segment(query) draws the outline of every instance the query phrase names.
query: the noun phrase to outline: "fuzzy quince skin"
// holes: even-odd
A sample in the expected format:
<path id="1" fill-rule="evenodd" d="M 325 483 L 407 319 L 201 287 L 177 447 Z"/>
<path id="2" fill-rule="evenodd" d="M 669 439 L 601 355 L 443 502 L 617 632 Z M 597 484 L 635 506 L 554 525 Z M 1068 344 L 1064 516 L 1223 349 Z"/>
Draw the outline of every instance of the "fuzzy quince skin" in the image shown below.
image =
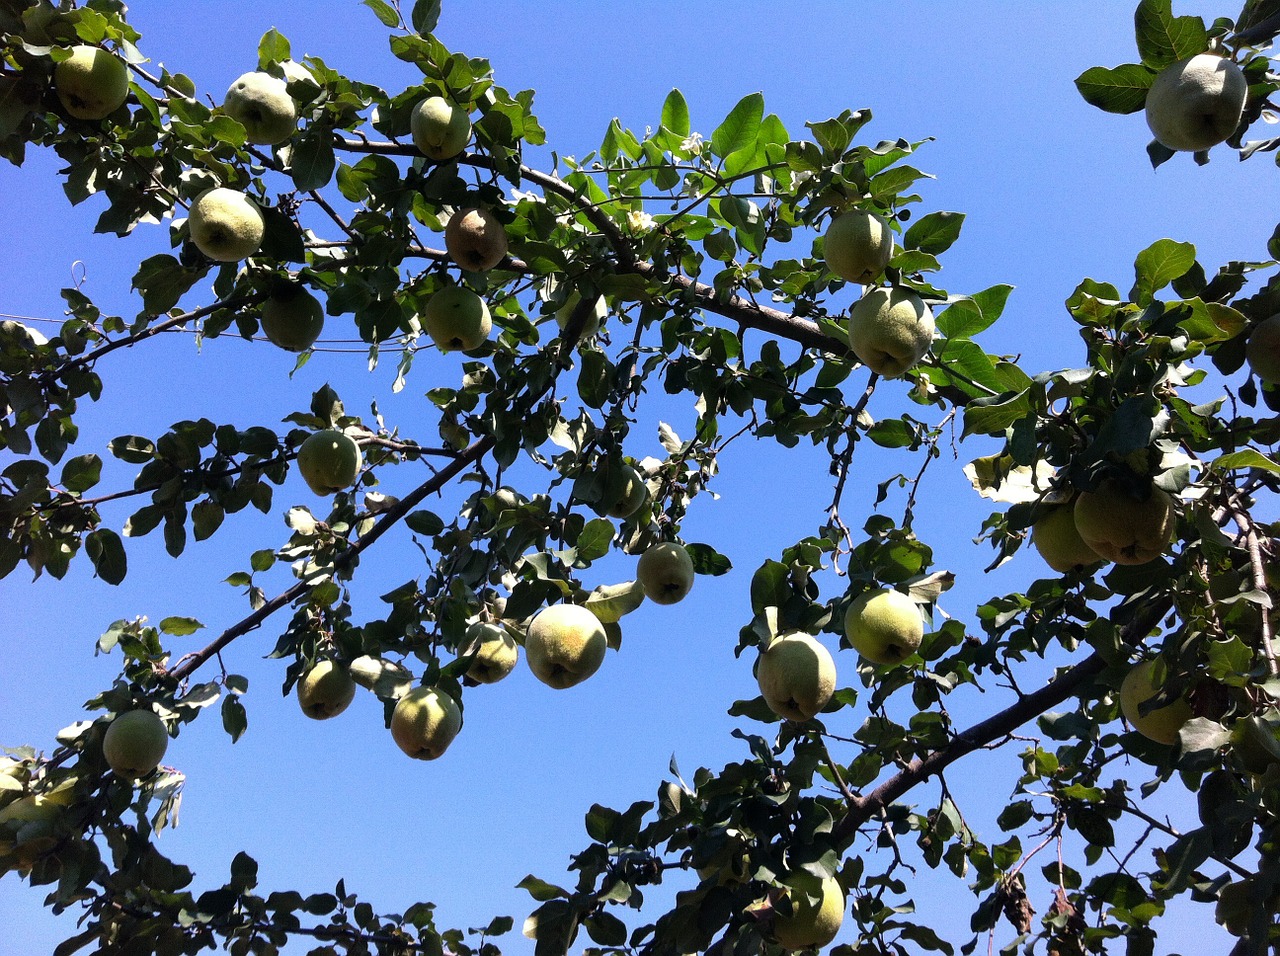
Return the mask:
<path id="1" fill-rule="evenodd" d="M 859 361 L 884 378 L 899 378 L 916 365 L 929 350 L 935 333 L 935 324 L 931 309 L 915 291 L 901 287 L 887 288 L 880 287 L 868 290 L 851 308 L 848 321 L 849 345 Z"/>
<path id="2" fill-rule="evenodd" d="M 795 721 L 809 720 L 825 707 L 834 692 L 836 680 L 835 662 L 827 648 L 812 635 L 797 632 L 776 637 L 760 655 L 756 669 L 757 684 L 767 704 L 778 716 Z"/>
<path id="3" fill-rule="evenodd" d="M 916 652 L 923 639 L 923 623 L 917 604 L 910 598 L 898 590 L 881 588 L 865 592 L 850 604 L 845 616 L 845 634 L 851 646 L 870 662 L 886 666 L 896 665 Z"/>
<path id="4" fill-rule="evenodd" d="M 276 146 L 290 139 L 297 126 L 297 109 L 284 80 L 260 71 L 244 73 L 232 83 L 224 99 L 223 111 L 245 127 L 248 143 Z"/>
<path id="5" fill-rule="evenodd" d="M 692 559 L 684 547 L 674 542 L 662 542 L 650 546 L 641 556 L 637 564 L 637 578 L 647 598 L 657 604 L 670 605 L 680 602 L 692 589 L 695 573 Z"/>
<path id="6" fill-rule="evenodd" d="M 91 45 L 78 45 L 71 48 L 70 56 L 55 65 L 53 76 L 55 91 L 65 111 L 74 118 L 92 121 L 104 119 L 123 105 L 127 98 L 129 89 L 129 73 L 124 61 L 109 51 Z"/>
<path id="7" fill-rule="evenodd" d="M 1183 151 L 1203 151 L 1227 140 L 1239 125 L 1248 91 L 1248 82 L 1240 68 L 1229 60 L 1211 53 L 1202 53 L 1169 65 L 1157 75 L 1147 93 L 1145 111 L 1147 122 L 1156 140 L 1169 149 Z"/>
<path id="8" fill-rule="evenodd" d="M 411 691 L 398 701 L 393 711 L 390 728 L 394 742 L 405 753 L 414 759 L 435 760 L 444 753 L 460 731 L 462 722 L 461 710 L 454 698 L 435 687 L 420 686 Z"/>
<path id="9" fill-rule="evenodd" d="M 1160 488 L 1152 486 L 1146 499 L 1137 498 L 1113 479 L 1107 479 L 1094 490 L 1082 492 L 1077 498 L 1073 508 L 1074 522 L 1082 540 L 1103 559 L 1124 565 L 1141 565 L 1159 557 L 1168 547 L 1173 535 L 1176 517 L 1172 498 Z"/>
<path id="10" fill-rule="evenodd" d="M 545 608 L 534 617 L 527 630 L 525 641 L 526 656 L 530 669 L 539 680 L 553 688 L 564 689 L 582 682 L 594 674 L 602 664 L 608 644 L 603 624 L 590 610 L 580 605 L 560 603 Z"/>

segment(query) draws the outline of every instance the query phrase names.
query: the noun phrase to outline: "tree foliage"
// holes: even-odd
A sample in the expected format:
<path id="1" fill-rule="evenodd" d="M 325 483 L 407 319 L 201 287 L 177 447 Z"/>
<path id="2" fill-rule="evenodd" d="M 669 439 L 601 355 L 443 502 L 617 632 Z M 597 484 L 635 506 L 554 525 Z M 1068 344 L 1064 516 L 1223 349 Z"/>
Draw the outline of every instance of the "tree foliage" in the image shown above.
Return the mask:
<path id="1" fill-rule="evenodd" d="M 138 264 L 136 316 L 105 316 L 81 290 L 65 289 L 67 319 L 49 340 L 13 322 L 0 323 L 0 442 L 11 460 L 0 473 L 0 577 L 22 567 L 60 579 L 77 560 L 113 585 L 128 576 L 126 539 L 159 533 L 169 554 L 236 527 L 239 512 L 286 510 L 288 539 L 251 550 L 230 584 L 245 591 L 246 615 L 176 662 L 168 644 L 205 626 L 193 617 L 116 622 L 97 644 L 121 659 L 120 677 L 44 752 L 12 749 L 0 776 L 0 867 L 47 891 L 50 908 L 80 913 L 79 929 L 57 952 L 193 954 L 217 942 L 235 953 L 274 953 L 292 937 L 311 937 L 315 953 L 497 953 L 510 919 L 469 934 L 437 925 L 429 900 L 385 915 L 340 884 L 332 895 L 259 888 L 253 857 L 240 853 L 225 884 L 204 888 L 155 841 L 175 813 L 184 777 L 167 764 L 135 782 L 110 771 L 101 742 L 114 717 L 136 708 L 156 712 L 174 734 L 217 709 L 233 740 L 247 731 L 246 679 L 225 669 L 238 638 L 272 620 L 286 693 L 317 661 L 335 661 L 392 712 L 416 684 L 440 689 L 466 710 L 475 623 L 496 623 L 521 644 L 532 616 L 558 601 L 594 609 L 614 647 L 643 593 L 633 581 L 589 590 L 585 572 L 612 552 L 639 556 L 657 542 L 682 542 L 699 576 L 730 570 L 714 544 L 681 541 L 682 522 L 714 484 L 723 450 L 744 435 L 824 452 L 835 490 L 814 531 L 755 568 L 736 653 L 754 656 L 793 631 L 823 636 L 855 679 L 808 721 L 780 720 L 760 697 L 735 701 L 743 759 L 662 782 L 654 799 L 589 810 L 572 886 L 526 878 L 534 908 L 522 928 L 541 956 L 583 945 L 614 953 L 777 952 L 776 932 L 833 876 L 846 898 L 843 953 L 956 952 L 956 944 L 904 907 L 903 844 L 976 891 L 967 954 L 1004 920 L 1018 932 L 1008 950 L 1151 953 L 1168 901 L 1184 896 L 1210 907 L 1247 953 L 1268 951 L 1280 906 L 1280 679 L 1271 614 L 1275 531 L 1255 506 L 1277 490 L 1280 393 L 1261 366 L 1224 398 L 1200 401 L 1195 386 L 1243 370 L 1252 332 L 1280 310 L 1279 238 L 1250 261 L 1202 264 L 1190 243 L 1159 238 L 1136 256 L 1131 287 L 1085 278 L 1064 304 L 1081 337 L 1074 368 L 1035 373 L 983 348 L 981 334 L 1000 318 L 1010 286 L 955 292 L 938 286 L 940 263 L 961 234 L 963 214 L 924 206 L 913 141 L 862 142 L 868 109 L 809 123 L 797 139 L 753 92 L 704 137 L 675 89 L 644 136 L 613 122 L 596 152 L 542 170 L 526 164 L 526 149 L 545 145 L 530 92 L 499 87 L 486 61 L 446 49 L 433 35 L 441 2 L 363 2 L 387 28 L 390 54 L 421 69 L 421 83 L 390 92 L 342 75 L 313 56 L 296 62 L 281 32 L 261 38 L 257 69 L 284 79 L 301 121 L 287 142 L 264 148 L 185 76 L 151 66 L 119 0 L 0 2 L 0 153 L 19 166 L 30 148 L 56 152 L 71 203 L 105 195 L 98 233 L 168 228 L 173 250 Z M 131 488 L 101 491 L 102 451 L 77 447 L 77 411 L 111 387 L 110 368 L 166 328 L 253 339 L 263 303 L 287 286 L 323 301 L 327 328 L 353 327 L 375 357 L 394 348 L 402 381 L 431 340 L 423 318 L 435 293 L 458 285 L 483 296 L 494 325 L 485 343 L 457 357 L 457 380 L 430 388 L 431 415 L 399 426 L 353 412 L 326 386 L 277 428 L 182 420 L 160 435 L 120 434 L 104 451 L 138 470 Z M 954 578 L 915 532 L 916 488 L 955 428 L 977 451 L 965 472 L 994 509 L 982 529 L 992 568 L 1028 546 L 1033 525 L 1083 495 L 1115 492 L 1132 510 L 1168 494 L 1177 526 L 1152 561 L 1079 563 L 975 608 L 976 631 L 937 610 Z M 1168 0 L 1142 0 L 1134 16 L 1138 63 L 1090 69 L 1076 83 L 1088 102 L 1119 114 L 1139 111 L 1155 75 L 1172 62 L 1213 48 L 1239 63 L 1251 85 L 1233 147 L 1249 159 L 1280 144 L 1242 140 L 1278 85 L 1263 47 L 1280 31 L 1280 5 L 1250 0 L 1235 22 L 1173 15 Z M 896 249 L 876 284 L 912 291 L 937 315 L 931 351 L 898 381 L 871 374 L 850 348 L 845 316 L 830 301 L 846 284 L 825 265 L 822 229 L 850 208 L 878 214 L 896 233 Z M 908 593 L 929 623 L 918 650 L 897 666 L 858 662 L 844 629 L 849 606 L 876 587 Z M 186 210 L 216 185 L 244 192 L 262 213 L 265 236 L 251 257 L 218 263 L 193 242 Z M 994 747 L 1023 748 L 997 836 L 971 829 L 945 783 L 952 764 Z M 76 45 L 106 48 L 129 64 L 130 98 L 100 120 L 70 116 L 54 74 Z M 357 439 L 364 461 L 354 487 L 296 505 L 279 496 L 305 438 L 327 428 Z M 382 616 L 359 617 L 360 560 L 400 525 L 423 555 L 412 580 L 383 595 Z M 510 245 L 494 269 L 468 272 L 441 245 L 451 217 L 475 206 L 493 211 Z M 913 452 L 919 471 L 885 478 L 877 503 L 900 501 L 902 516 L 849 517 L 841 496 L 854 462 L 870 467 L 879 448 Z M 473 135 L 458 157 L 429 162 L 411 141 L 413 107 L 435 95 L 468 111 Z M 631 455 L 638 411 L 658 391 L 687 400 L 697 413 L 693 434 L 661 429 L 662 459 Z M 1161 691 L 1121 723 L 1120 683 L 1136 661 L 1154 661 Z M 1197 802 L 1199 826 L 1179 833 L 1149 810 L 1153 794 L 1171 789 Z M 1177 698 L 1193 713 L 1167 745 L 1130 728 Z M 948 695 L 973 686 L 986 689 L 990 716 L 967 727 L 952 723 Z M 644 908 L 646 889 L 668 881 L 680 887 L 666 913 Z M 399 498 L 376 490 L 393 468 L 420 478 Z M 269 596 L 256 577 L 281 563 L 297 580 Z M 462 488 L 458 513 L 436 514 L 427 504 L 444 488 Z M 505 484 L 519 461 L 543 477 L 537 487 Z M 114 528 L 98 507 L 124 498 L 134 510 Z M 619 507 L 623 487 L 644 484 L 638 508 Z"/>

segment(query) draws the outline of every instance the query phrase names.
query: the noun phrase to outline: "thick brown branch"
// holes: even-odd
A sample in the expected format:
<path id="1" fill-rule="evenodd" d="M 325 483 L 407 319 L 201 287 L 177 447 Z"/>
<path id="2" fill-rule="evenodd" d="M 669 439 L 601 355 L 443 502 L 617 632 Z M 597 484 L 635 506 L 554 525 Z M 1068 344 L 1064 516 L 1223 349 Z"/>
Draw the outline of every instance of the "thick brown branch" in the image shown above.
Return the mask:
<path id="1" fill-rule="evenodd" d="M 1058 676 L 1039 690 L 1022 697 L 1013 705 L 957 734 L 950 743 L 922 758 L 916 758 L 903 770 L 855 802 L 835 826 L 833 833 L 837 846 L 847 846 L 859 829 L 892 803 L 917 786 L 968 754 L 1010 734 L 1020 726 L 1077 694 L 1084 684 L 1105 669 L 1105 661 L 1097 652 Z M 1171 605 L 1169 598 L 1152 600 L 1124 630 L 1124 641 L 1128 644 L 1137 643 L 1148 634 Z"/>

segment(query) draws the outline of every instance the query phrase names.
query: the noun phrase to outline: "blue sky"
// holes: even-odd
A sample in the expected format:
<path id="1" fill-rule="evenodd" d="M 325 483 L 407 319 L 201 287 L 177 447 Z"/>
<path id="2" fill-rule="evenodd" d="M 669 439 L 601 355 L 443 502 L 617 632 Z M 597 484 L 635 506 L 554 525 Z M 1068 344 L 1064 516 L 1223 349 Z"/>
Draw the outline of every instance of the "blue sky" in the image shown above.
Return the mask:
<path id="1" fill-rule="evenodd" d="M 491 59 L 501 86 L 537 90 L 535 107 L 557 153 L 580 156 L 597 146 L 612 116 L 637 131 L 656 124 L 664 96 L 675 86 L 686 95 L 694 128 L 708 135 L 740 96 L 759 89 L 793 135 L 847 108 L 870 107 L 876 117 L 860 139 L 930 138 L 913 163 L 938 178 L 922 185 L 923 211 L 954 210 L 968 214 L 961 240 L 944 258 L 941 285 L 972 293 L 1003 281 L 1017 286 L 1003 319 L 982 337 L 987 351 L 1019 355 L 1027 372 L 1072 366 L 1084 356 L 1062 302 L 1085 275 L 1128 288 L 1135 253 L 1162 236 L 1194 242 L 1205 266 L 1264 257 L 1277 191 L 1268 158 L 1242 164 L 1220 147 L 1206 169 L 1181 156 L 1153 172 L 1144 151 L 1149 135 L 1141 116 L 1108 116 L 1082 102 L 1071 81 L 1087 67 L 1134 61 L 1131 2 L 695 2 L 445 0 L 438 36 L 448 47 Z M 441 925 L 475 927 L 502 913 L 523 919 L 533 904 L 515 885 L 527 872 L 565 884 L 567 858 L 587 845 L 581 818 L 593 801 L 620 808 L 653 796 L 673 753 L 685 773 L 744 757 L 727 706 L 756 694 L 749 658 L 734 658 L 738 629 L 751 618 L 746 589 L 756 566 L 820 524 L 832 490 L 822 457 L 739 441 L 722 463 L 715 501 L 699 499 L 682 537 L 711 543 L 736 565 L 730 576 L 699 579 L 691 597 L 672 607 L 645 606 L 624 621 L 624 645 L 589 682 L 560 693 L 538 684 L 523 666 L 504 684 L 469 692 L 464 730 L 445 758 L 428 764 L 406 760 L 381 726 L 381 705 L 366 692 L 336 721 L 309 723 L 279 691 L 284 668 L 264 659 L 284 621 L 238 641 L 224 657 L 228 671 L 249 676 L 249 734 L 233 747 L 212 712 L 172 742 L 167 760 L 189 774 L 180 827 L 163 835 L 161 849 L 195 869 L 201 886 L 220 884 L 239 849 L 258 859 L 262 887 L 329 891 L 339 877 L 382 913 L 431 898 Z M 0 743 L 49 745 L 56 730 L 82 717 L 81 703 L 112 682 L 119 658 L 93 656 L 94 640 L 116 618 L 195 616 L 209 629 L 172 645 L 180 655 L 244 615 L 244 599 L 221 580 L 247 565 L 250 551 L 284 543 L 283 510 L 315 499 L 292 477 L 268 516 L 249 517 L 171 561 L 157 536 L 129 541 L 130 577 L 117 589 L 91 579 L 80 561 L 62 583 L 16 571 L 0 583 Z M 155 436 L 183 417 L 273 426 L 327 381 L 362 415 L 375 399 L 390 424 L 431 434 L 435 422 L 422 393 L 456 378 L 456 362 L 420 359 L 404 391 L 393 397 L 394 356 L 370 372 L 359 346 L 320 354 L 290 379 L 291 356 L 228 337 L 202 345 L 178 333 L 103 363 L 104 399 L 82 409 L 79 451 L 106 455 L 105 442 L 122 432 Z M 344 73 L 395 90 L 416 82 L 416 71 L 389 55 L 384 27 L 354 0 L 293 4 L 272 0 L 152 0 L 130 11 L 145 53 L 218 99 L 236 76 L 255 67 L 258 38 L 273 25 L 292 41 L 295 56 L 313 53 Z M 0 233 L 0 313 L 60 317 L 59 289 L 80 280 L 104 311 L 130 316 L 139 308 L 128 287 L 138 261 L 168 248 L 167 228 L 144 225 L 127 241 L 90 234 L 102 202 L 69 207 L 55 177 L 58 158 L 32 151 L 24 168 L 0 167 L 0 188 L 9 227 Z M 965 622 L 984 597 L 1023 587 L 1044 570 L 1030 551 L 989 576 L 990 550 L 972 543 L 986 512 L 959 469 L 991 448 L 968 442 L 934 466 L 916 528 L 959 579 L 942 608 Z M 977 757 L 955 773 L 969 823 L 988 836 L 1012 781 L 1013 754 Z M 39 896 L 10 876 L 0 880 L 0 926 L 26 925 L 23 952 L 47 952 L 74 927 L 39 910 Z M 379 596 L 420 571 L 407 535 L 397 535 L 362 564 L 356 619 L 376 615 Z M 918 910 L 961 923 L 951 940 L 965 942 L 970 896 L 959 881 L 919 870 Z M 865 457 L 845 498 L 846 518 L 866 511 L 880 482 L 904 465 L 887 454 Z M 688 430 L 691 409 L 660 397 L 633 434 L 635 457 L 658 453 L 657 419 Z M 989 713 L 991 700 L 959 694 L 954 710 L 962 725 Z M 628 558 L 593 567 L 588 585 L 629 578 Z M 1219 938 L 1204 907 L 1189 916 L 1206 943 Z M 1180 3 L 1177 12 L 1232 16 L 1233 7 Z M 842 685 L 859 682 L 849 650 L 837 655 Z M 392 472 L 381 490 L 400 494 L 417 480 Z M 129 483 L 130 468 L 111 467 L 103 491 Z M 357 338 L 330 319 L 325 338 Z M 129 511 L 106 507 L 106 520 L 118 528 Z M 514 934 L 503 940 L 513 953 L 533 949 Z M 272 594 L 290 583 L 282 570 L 266 585 Z M 843 583 L 828 575 L 823 596 L 839 593 Z M 842 714 L 846 733 L 864 716 Z M 912 796 L 928 807 L 932 790 Z"/>

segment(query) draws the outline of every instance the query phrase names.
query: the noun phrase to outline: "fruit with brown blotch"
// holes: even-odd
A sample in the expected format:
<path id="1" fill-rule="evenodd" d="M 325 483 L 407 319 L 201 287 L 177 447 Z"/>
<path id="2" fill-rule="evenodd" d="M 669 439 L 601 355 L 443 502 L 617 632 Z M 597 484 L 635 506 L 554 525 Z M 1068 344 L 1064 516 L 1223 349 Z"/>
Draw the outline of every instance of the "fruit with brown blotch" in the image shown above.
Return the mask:
<path id="1" fill-rule="evenodd" d="M 453 260 L 466 270 L 474 272 L 482 272 L 493 268 L 499 264 L 507 254 L 508 240 L 504 227 L 492 211 L 482 207 L 468 207 L 455 212 L 446 226 L 444 236 L 446 249 Z"/>

